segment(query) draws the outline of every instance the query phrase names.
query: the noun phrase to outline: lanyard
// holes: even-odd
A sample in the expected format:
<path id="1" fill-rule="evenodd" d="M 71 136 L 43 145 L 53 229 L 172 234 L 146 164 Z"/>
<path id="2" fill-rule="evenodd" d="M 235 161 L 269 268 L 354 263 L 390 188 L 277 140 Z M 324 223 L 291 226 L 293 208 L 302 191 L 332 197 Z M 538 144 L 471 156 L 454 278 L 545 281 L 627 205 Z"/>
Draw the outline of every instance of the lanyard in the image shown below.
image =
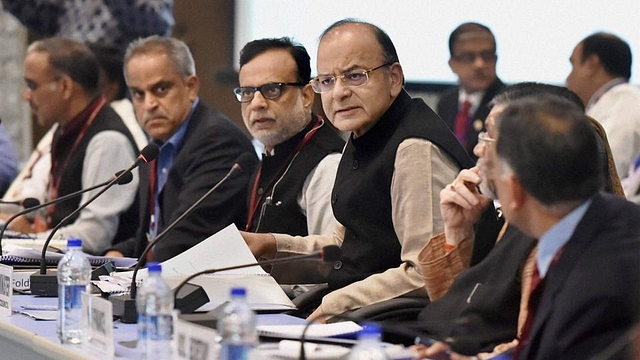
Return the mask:
<path id="1" fill-rule="evenodd" d="M 290 163 L 317 132 L 324 123 L 322 118 L 318 117 L 316 124 L 314 124 L 313 128 L 307 132 L 302 140 L 298 144 L 287 160 L 279 170 L 270 183 L 265 187 L 265 191 L 258 197 L 258 193 L 259 183 L 261 175 L 262 163 L 258 169 L 257 174 L 253 184 L 251 193 L 247 223 L 245 229 L 247 232 L 251 227 L 252 223 L 259 206 L 262 203 L 266 193 L 266 189 L 271 188 L 277 180 L 283 176 Z"/>
<path id="2" fill-rule="evenodd" d="M 105 97 L 100 97 L 96 106 L 81 129 L 72 146 L 70 151 L 67 154 L 64 160 L 61 164 L 60 170 L 55 172 L 60 175 L 54 175 L 54 160 L 52 156 L 52 169 L 50 173 L 49 192 L 50 199 L 55 200 L 58 196 L 59 188 L 62 177 L 68 164 L 69 160 L 79 145 L 86 134 L 87 130 L 90 128 L 98 113 L 103 107 L 106 102 Z M 47 225 L 50 229 L 53 225 L 51 223 L 52 217 L 55 211 L 55 203 L 47 206 Z"/>

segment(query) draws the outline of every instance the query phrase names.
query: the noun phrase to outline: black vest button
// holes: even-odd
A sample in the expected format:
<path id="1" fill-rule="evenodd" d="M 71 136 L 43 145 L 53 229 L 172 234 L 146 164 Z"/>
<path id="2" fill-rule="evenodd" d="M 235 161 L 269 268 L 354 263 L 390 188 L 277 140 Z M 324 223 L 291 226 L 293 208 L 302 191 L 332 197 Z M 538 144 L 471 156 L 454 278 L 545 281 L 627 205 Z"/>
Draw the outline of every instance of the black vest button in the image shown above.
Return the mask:
<path id="1" fill-rule="evenodd" d="M 264 193 L 264 189 L 262 188 L 258 188 L 257 191 L 257 195 L 262 195 Z"/>
<path id="2" fill-rule="evenodd" d="M 337 202 L 338 198 L 337 194 L 333 193 L 335 194 L 332 194 L 331 201 L 332 204 L 335 204 Z"/>
<path id="3" fill-rule="evenodd" d="M 352 164 L 352 168 L 355 170 L 357 170 L 359 166 L 359 164 L 358 160 L 353 160 Z"/>
<path id="4" fill-rule="evenodd" d="M 335 270 L 339 270 L 341 269 L 343 264 L 342 261 L 339 260 L 334 263 L 333 267 Z"/>

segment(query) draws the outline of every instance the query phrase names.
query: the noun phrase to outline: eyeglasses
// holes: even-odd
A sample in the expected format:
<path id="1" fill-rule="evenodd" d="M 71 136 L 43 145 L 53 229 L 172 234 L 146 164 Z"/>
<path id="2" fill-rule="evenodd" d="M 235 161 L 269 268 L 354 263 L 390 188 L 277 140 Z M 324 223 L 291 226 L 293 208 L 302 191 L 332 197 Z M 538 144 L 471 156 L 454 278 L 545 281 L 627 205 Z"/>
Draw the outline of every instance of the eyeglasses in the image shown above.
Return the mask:
<path id="1" fill-rule="evenodd" d="M 455 60 L 461 63 L 469 64 L 474 63 L 477 57 L 481 58 L 485 62 L 491 62 L 496 60 L 497 56 L 494 51 L 485 51 L 477 53 L 464 53 L 457 55 L 453 56 L 454 60 Z"/>
<path id="2" fill-rule="evenodd" d="M 482 144 L 484 145 L 488 143 L 492 143 L 496 142 L 496 139 L 492 138 L 488 135 L 486 131 L 484 132 L 480 132 L 478 135 L 478 144 Z"/>
<path id="3" fill-rule="evenodd" d="M 305 86 L 301 83 L 284 83 L 280 82 L 278 83 L 270 83 L 262 85 L 258 87 L 238 87 L 233 90 L 235 94 L 238 101 L 242 103 L 251 102 L 253 99 L 256 92 L 259 91 L 263 97 L 270 100 L 274 100 L 280 97 L 285 86 Z"/>
<path id="4" fill-rule="evenodd" d="M 354 70 L 335 76 L 329 75 L 317 76 L 310 81 L 311 86 L 316 93 L 323 93 L 331 91 L 333 89 L 338 78 L 342 79 L 344 84 L 350 87 L 358 87 L 366 85 L 369 79 L 369 73 L 383 67 L 392 65 L 393 61 L 389 63 L 386 63 L 368 70 Z"/>
<path id="5" fill-rule="evenodd" d="M 48 89 L 53 91 L 57 88 L 57 84 L 60 79 L 59 77 L 48 82 L 42 83 L 38 83 L 34 81 L 30 80 L 25 80 L 25 88 L 30 92 L 36 91 L 38 89 L 42 86 L 46 86 Z"/>

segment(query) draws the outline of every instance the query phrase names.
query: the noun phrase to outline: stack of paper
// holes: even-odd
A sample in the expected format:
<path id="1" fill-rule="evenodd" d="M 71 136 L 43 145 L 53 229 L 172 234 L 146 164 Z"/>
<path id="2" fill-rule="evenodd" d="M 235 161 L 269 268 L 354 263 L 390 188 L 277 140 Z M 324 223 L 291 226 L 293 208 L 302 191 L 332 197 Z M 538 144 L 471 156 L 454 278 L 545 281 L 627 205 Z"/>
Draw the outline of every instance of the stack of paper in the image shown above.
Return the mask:
<path id="1" fill-rule="evenodd" d="M 191 283 L 203 286 L 211 302 L 201 307 L 197 311 L 206 311 L 214 309 L 221 304 L 230 300 L 230 288 L 240 286 L 247 289 L 247 301 L 255 310 L 295 310 L 295 306 L 280 287 L 276 281 L 259 266 L 255 258 L 244 241 L 236 226 L 232 224 L 184 252 L 162 263 L 162 276 L 173 289 L 187 277 L 195 273 L 209 269 L 216 269 L 243 264 L 256 264 L 256 266 L 216 273 L 195 278 Z M 145 268 L 138 272 L 137 279 L 143 280 L 148 276 Z M 118 273 L 118 277 L 128 277 L 130 283 L 132 272 Z M 94 282 L 100 288 L 100 282 Z M 122 288 L 120 292 L 129 290 Z"/>

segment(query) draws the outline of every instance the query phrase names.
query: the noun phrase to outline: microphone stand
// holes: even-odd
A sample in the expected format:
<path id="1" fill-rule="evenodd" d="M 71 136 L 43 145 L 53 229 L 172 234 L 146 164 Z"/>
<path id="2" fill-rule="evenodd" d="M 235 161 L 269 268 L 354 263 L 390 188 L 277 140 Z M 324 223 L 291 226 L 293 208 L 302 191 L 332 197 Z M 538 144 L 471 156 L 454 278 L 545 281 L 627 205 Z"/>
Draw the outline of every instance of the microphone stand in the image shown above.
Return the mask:
<path id="1" fill-rule="evenodd" d="M 247 264 L 236 265 L 222 268 L 204 270 L 191 275 L 185 279 L 174 289 L 175 303 L 177 304 L 181 289 L 185 286 L 190 286 L 194 287 L 199 285 L 190 284 L 187 282 L 201 275 L 256 266 L 262 266 L 293 262 L 303 260 L 317 259 L 326 262 L 332 262 L 338 260 L 341 254 L 341 250 L 338 246 L 330 245 L 322 248 L 322 250 L 308 254 L 268 260 Z M 181 319 L 204 326 L 214 328 L 217 326 L 217 318 L 220 308 L 225 305 L 222 304 L 215 309 L 203 314 L 198 314 L 188 315 L 185 313 L 179 315 Z"/>
<path id="2" fill-rule="evenodd" d="M 67 224 L 72 218 L 115 184 L 127 175 L 126 180 L 123 184 L 129 183 L 133 176 L 131 172 L 139 164 L 135 163 L 126 170 L 121 172 L 111 180 L 107 182 L 106 186 L 80 206 L 60 221 L 50 232 L 42 248 L 40 263 L 40 269 L 39 273 L 35 273 L 30 276 L 30 287 L 32 295 L 41 296 L 58 296 L 57 281 L 57 274 L 51 273 L 47 274 L 46 263 L 46 250 L 55 233 L 63 226 Z"/>
<path id="3" fill-rule="evenodd" d="M 42 208 L 50 205 L 56 203 L 64 201 L 81 195 L 86 192 L 108 185 L 111 180 L 109 180 L 102 183 L 96 185 L 89 188 L 83 189 L 60 197 L 48 202 L 27 208 L 11 216 L 5 223 L 0 231 L 0 255 L 2 252 L 1 241 L 4 237 L 4 233 L 8 228 L 9 224 L 18 217 Z"/>
<path id="4" fill-rule="evenodd" d="M 199 276 L 207 274 L 212 274 L 217 272 L 226 271 L 250 267 L 257 266 L 276 265 L 274 264 L 287 263 L 301 260 L 314 259 L 322 259 L 322 252 L 316 252 L 309 254 L 305 255 L 288 257 L 268 260 L 249 264 L 245 264 L 232 266 L 216 269 L 209 269 L 198 272 L 193 274 L 189 276 L 180 283 L 174 290 L 174 296 L 177 296 L 178 292 L 191 280 Z"/>
<path id="5" fill-rule="evenodd" d="M 108 297 L 113 305 L 113 316 L 119 316 L 122 323 L 137 323 L 136 299 L 137 291 L 136 279 L 143 260 L 151 249 L 170 231 L 178 225 L 185 217 L 189 215 L 212 193 L 216 190 L 230 177 L 237 171 L 242 171 L 242 166 L 236 162 L 225 176 L 215 185 L 210 189 L 173 222 L 159 234 L 146 246 L 134 268 L 131 281 L 129 294 Z M 192 285 L 175 297 L 174 308 L 179 309 L 184 313 L 191 313 L 201 306 L 209 302 L 209 299 L 204 289 L 199 286 Z"/>

